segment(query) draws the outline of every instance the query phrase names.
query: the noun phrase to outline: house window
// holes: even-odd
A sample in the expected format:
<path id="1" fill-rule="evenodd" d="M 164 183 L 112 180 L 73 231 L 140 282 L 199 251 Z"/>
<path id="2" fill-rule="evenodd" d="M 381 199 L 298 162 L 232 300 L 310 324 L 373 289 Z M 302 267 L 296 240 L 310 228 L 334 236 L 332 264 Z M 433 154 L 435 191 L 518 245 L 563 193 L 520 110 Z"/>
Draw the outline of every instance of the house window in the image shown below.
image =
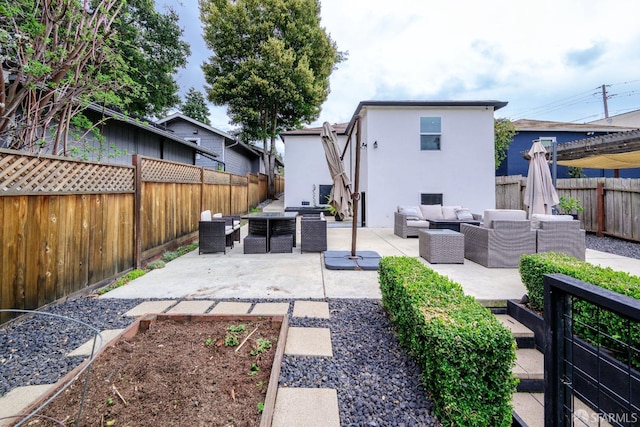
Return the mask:
<path id="1" fill-rule="evenodd" d="M 201 145 L 200 140 L 200 138 L 185 138 L 185 140 L 195 143 L 198 147 L 199 146 Z M 200 154 L 198 153 L 196 153 L 195 160 L 200 159 Z"/>
<path id="2" fill-rule="evenodd" d="M 443 198 L 443 194 L 441 193 L 423 193 L 419 196 L 421 197 L 421 202 L 419 202 L 423 205 L 442 205 Z"/>
<path id="3" fill-rule="evenodd" d="M 332 189 L 332 185 L 326 185 L 320 184 L 319 187 L 319 197 L 318 204 L 322 205 L 327 204 L 328 204 L 328 197 L 330 197 L 330 194 Z"/>
<path id="4" fill-rule="evenodd" d="M 420 150 L 441 150 L 441 117 L 420 117 Z"/>

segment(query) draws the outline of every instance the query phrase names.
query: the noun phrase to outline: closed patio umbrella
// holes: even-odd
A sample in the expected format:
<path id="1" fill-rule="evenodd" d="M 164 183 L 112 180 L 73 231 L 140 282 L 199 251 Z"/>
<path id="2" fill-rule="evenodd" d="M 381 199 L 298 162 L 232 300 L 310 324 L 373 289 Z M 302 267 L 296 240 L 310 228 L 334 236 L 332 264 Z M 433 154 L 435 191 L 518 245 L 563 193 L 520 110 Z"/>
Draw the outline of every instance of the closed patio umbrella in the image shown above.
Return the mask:
<path id="1" fill-rule="evenodd" d="M 342 218 L 349 216 L 351 212 L 351 183 L 345 171 L 343 163 L 340 157 L 340 150 L 337 135 L 333 128 L 328 122 L 324 122 L 321 133 L 321 141 L 324 148 L 328 166 L 333 182 L 333 186 L 331 191 L 329 204 L 334 207 Z"/>
<path id="2" fill-rule="evenodd" d="M 534 141 L 529 153 L 530 160 L 526 186 L 524 196 L 524 203 L 528 208 L 528 214 L 530 219 L 532 214 L 552 214 L 552 207 L 559 203 L 559 199 L 556 190 L 553 185 L 551 173 L 546 158 L 546 150 L 539 141 Z"/>

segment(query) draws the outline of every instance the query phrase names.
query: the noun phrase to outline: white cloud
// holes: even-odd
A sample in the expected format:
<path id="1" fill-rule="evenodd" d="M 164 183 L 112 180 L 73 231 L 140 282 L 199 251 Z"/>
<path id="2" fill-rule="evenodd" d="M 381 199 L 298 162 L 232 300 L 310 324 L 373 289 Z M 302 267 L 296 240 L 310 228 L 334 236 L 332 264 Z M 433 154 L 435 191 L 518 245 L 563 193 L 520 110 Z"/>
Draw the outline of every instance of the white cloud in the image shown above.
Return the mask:
<path id="1" fill-rule="evenodd" d="M 315 125 L 327 120 L 331 123 L 349 121 L 359 101 L 375 99 L 494 99 L 510 102 L 507 107 L 497 112 L 497 116 L 569 121 L 586 117 L 591 121 L 602 115 L 602 97 L 598 90 L 601 84 L 609 84 L 609 111 L 613 114 L 640 108 L 639 44 L 640 28 L 635 21 L 640 13 L 640 3 L 635 0 L 540 0 L 533 2 L 506 0 L 460 0 L 451 2 L 415 0 L 321 0 L 321 22 L 342 51 L 348 51 L 348 57 L 330 77 L 331 92 Z M 201 36 L 197 7 L 174 3 L 193 51 L 188 70 L 181 72 L 179 82 L 184 93 L 191 86 L 204 91 L 204 79 L 200 66 L 209 56 Z M 213 124 L 223 130 L 231 129 L 223 109 L 218 107 L 212 115 Z"/>

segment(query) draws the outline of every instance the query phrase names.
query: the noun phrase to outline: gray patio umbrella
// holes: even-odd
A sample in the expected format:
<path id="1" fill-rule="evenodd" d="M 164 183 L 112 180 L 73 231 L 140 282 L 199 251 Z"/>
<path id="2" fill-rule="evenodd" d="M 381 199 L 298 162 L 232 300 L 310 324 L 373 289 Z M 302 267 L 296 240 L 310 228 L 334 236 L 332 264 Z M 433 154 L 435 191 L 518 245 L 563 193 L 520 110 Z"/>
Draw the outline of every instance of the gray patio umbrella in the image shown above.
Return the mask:
<path id="1" fill-rule="evenodd" d="M 350 180 L 346 172 L 342 161 L 340 157 L 340 150 L 337 135 L 334 129 L 328 122 L 324 122 L 321 133 L 321 141 L 324 148 L 328 166 L 333 182 L 333 186 L 331 191 L 329 204 L 334 207 L 342 218 L 349 216 L 351 212 L 351 185 Z"/>
<path id="2" fill-rule="evenodd" d="M 529 153 L 530 160 L 526 186 L 524 196 L 524 203 L 528 208 L 528 214 L 530 219 L 532 214 L 552 214 L 552 207 L 559 203 L 559 199 L 556 190 L 553 185 L 552 178 L 546 158 L 546 150 L 539 141 L 534 141 Z"/>

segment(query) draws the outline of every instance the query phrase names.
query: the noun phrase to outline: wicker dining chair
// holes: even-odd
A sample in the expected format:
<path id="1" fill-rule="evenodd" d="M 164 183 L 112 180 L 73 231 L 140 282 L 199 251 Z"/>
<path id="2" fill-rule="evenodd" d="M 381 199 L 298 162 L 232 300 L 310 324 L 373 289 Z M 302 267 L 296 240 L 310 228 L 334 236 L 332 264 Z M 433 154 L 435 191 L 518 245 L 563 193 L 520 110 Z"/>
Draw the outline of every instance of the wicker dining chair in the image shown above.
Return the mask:
<path id="1" fill-rule="evenodd" d="M 301 252 L 322 252 L 327 250 L 327 221 L 319 218 L 307 218 L 303 217 L 301 220 Z"/>

